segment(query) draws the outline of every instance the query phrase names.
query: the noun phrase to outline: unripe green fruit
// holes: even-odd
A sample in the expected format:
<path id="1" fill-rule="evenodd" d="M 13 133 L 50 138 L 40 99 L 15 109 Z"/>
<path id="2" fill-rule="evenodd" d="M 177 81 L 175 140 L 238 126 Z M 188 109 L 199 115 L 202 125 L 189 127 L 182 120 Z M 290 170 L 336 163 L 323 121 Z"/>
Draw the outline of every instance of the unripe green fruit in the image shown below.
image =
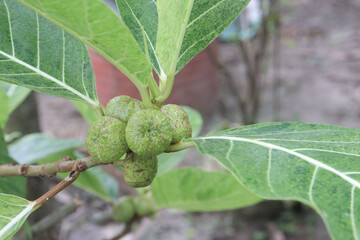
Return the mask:
<path id="1" fill-rule="evenodd" d="M 137 111 L 144 109 L 144 108 L 143 104 L 139 101 L 128 96 L 123 95 L 114 98 L 110 100 L 106 107 L 105 114 L 107 116 L 115 118 L 122 121 L 122 122 L 127 123 L 130 117 Z"/>
<path id="2" fill-rule="evenodd" d="M 133 152 L 139 155 L 144 156 L 152 156 L 157 155 L 161 153 L 170 145 L 172 138 L 172 132 L 170 123 L 167 117 L 160 110 L 150 109 L 135 112 L 129 120 L 126 129 L 126 140 L 129 147 Z"/>
<path id="3" fill-rule="evenodd" d="M 164 105 L 161 109 L 164 114 L 169 118 L 173 134 L 173 136 L 171 144 L 175 144 L 180 142 L 184 139 L 187 138 L 191 138 L 192 134 L 192 130 L 188 115 L 180 106 L 172 104 Z"/>
<path id="4" fill-rule="evenodd" d="M 156 156 L 145 157 L 132 153 L 128 153 L 124 161 L 123 170 L 124 174 L 124 178 L 128 185 L 136 188 L 145 187 L 149 186 L 152 182 L 156 175 L 158 166 L 157 165 L 158 161 Z"/>
<path id="5" fill-rule="evenodd" d="M 97 160 L 103 163 L 108 163 L 120 160 L 120 159 L 129 149 L 127 145 L 125 135 L 125 131 L 126 125 L 122 122 L 116 119 L 108 117 L 102 117 L 93 123 L 91 127 L 89 128 L 85 143 L 89 154 Z"/>
<path id="6" fill-rule="evenodd" d="M 115 205 L 113 209 L 113 219 L 118 222 L 127 222 L 131 220 L 135 215 L 135 211 L 133 199 L 132 197 L 127 196 L 119 199 L 117 203 Z"/>
<path id="7" fill-rule="evenodd" d="M 154 213 L 156 210 L 155 204 L 151 198 L 149 197 L 144 196 L 140 196 L 134 199 L 134 203 L 135 211 L 138 216 L 147 216 Z"/>

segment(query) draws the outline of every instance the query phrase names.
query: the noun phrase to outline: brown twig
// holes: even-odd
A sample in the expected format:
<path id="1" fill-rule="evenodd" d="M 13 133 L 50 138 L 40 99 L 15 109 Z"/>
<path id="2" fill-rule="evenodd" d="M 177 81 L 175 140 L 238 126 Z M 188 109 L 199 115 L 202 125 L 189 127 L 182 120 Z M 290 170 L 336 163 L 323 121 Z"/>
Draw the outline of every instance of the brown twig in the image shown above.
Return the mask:
<path id="1" fill-rule="evenodd" d="M 34 209 L 35 208 L 44 204 L 52 198 L 61 191 L 63 190 L 70 185 L 77 179 L 80 174 L 81 170 L 75 165 L 73 170 L 69 173 L 69 175 L 54 187 L 51 189 L 46 193 L 34 201 L 35 203 Z"/>
<path id="2" fill-rule="evenodd" d="M 41 165 L 16 164 L 0 165 L 0 177 L 15 176 L 26 176 L 24 177 L 36 176 L 51 177 L 56 175 L 56 173 L 63 172 L 68 172 L 72 171 L 75 167 L 79 169 L 79 171 L 84 171 L 89 168 L 102 164 L 91 157 L 73 160 L 69 157 L 65 157 L 57 162 L 53 163 L 49 163 Z"/>

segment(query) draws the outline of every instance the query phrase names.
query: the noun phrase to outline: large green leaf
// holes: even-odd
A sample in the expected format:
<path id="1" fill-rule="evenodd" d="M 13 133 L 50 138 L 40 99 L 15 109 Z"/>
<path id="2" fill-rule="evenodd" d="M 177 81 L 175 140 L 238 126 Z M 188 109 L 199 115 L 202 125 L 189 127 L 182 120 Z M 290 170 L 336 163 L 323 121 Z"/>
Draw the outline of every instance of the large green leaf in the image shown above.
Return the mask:
<path id="1" fill-rule="evenodd" d="M 152 73 L 150 65 L 128 29 L 116 14 L 101 0 L 64 0 L 60 1 L 56 0 L 19 0 L 53 22 L 60 26 L 95 50 L 109 61 L 127 76 L 137 85 L 147 85 L 147 80 Z"/>
<path id="2" fill-rule="evenodd" d="M 5 194 L 0 193 L 0 240 L 10 240 L 15 233 L 17 232 L 31 212 L 33 208 L 35 203 L 26 200 L 16 196 Z"/>
<path id="3" fill-rule="evenodd" d="M 26 87 L 42 93 L 73 99 L 85 102 L 95 107 L 99 106 L 95 86 L 95 80 L 89 56 L 85 45 L 57 26 L 16 1 L 12 0 L 0 1 L 0 80 Z"/>
<path id="4" fill-rule="evenodd" d="M 163 72 L 158 58 L 155 50 L 157 33 L 158 18 L 156 0 L 116 0 L 117 5 L 122 19 L 125 24 L 126 24 L 136 40 L 141 49 L 145 55 L 149 56 L 151 62 L 155 70 L 159 75 Z"/>
<path id="5" fill-rule="evenodd" d="M 30 89 L 26 88 L 16 85 L 4 82 L 0 82 L 0 86 L 2 86 L 6 93 L 9 99 L 9 113 L 12 113 L 26 98 L 30 93 L 31 91 Z"/>
<path id="6" fill-rule="evenodd" d="M 3 128 L 8 118 L 9 114 L 9 99 L 7 95 L 3 89 L 1 87 L 0 90 L 0 128 Z"/>
<path id="7" fill-rule="evenodd" d="M 69 139 L 65 140 L 55 139 L 51 137 L 47 136 L 43 134 L 36 133 L 27 135 L 9 146 L 9 152 L 11 157 L 15 159 L 18 163 L 23 164 L 32 164 L 36 162 L 45 163 L 56 161 L 67 155 L 71 154 L 74 150 L 84 146 L 84 143 L 81 141 Z"/>
<path id="8" fill-rule="evenodd" d="M 174 76 L 176 68 L 177 61 L 180 51 L 182 44 L 183 39 L 193 4 L 194 0 L 175 0 L 171 1 L 165 0 L 157 0 L 158 18 L 158 25 L 156 47 L 156 52 L 162 68 L 166 75 Z"/>
<path id="9" fill-rule="evenodd" d="M 227 28 L 236 18 L 249 2 L 249 0 L 177 0 L 170 1 L 166 0 L 116 0 L 120 14 L 124 23 L 128 26 L 134 37 L 145 54 L 149 56 L 152 64 L 161 79 L 167 78 L 165 75 L 173 74 L 179 71 L 198 53 L 203 49 Z"/>
<path id="10" fill-rule="evenodd" d="M 170 171 L 156 178 L 151 186 L 152 192 L 157 205 L 160 208 L 176 208 L 188 211 L 216 211 L 234 209 L 252 205 L 261 201 L 261 199 L 248 191 L 230 174 L 222 172 L 207 172 L 197 169 L 185 168 Z"/>
<path id="11" fill-rule="evenodd" d="M 332 238 L 337 240 L 352 239 L 360 239 L 360 130 L 327 125 L 311 124 L 296 122 L 288 122 L 286 123 L 268 123 L 249 126 L 236 129 L 232 129 L 196 139 L 195 141 L 200 152 L 211 155 L 228 168 L 241 183 L 251 191 L 260 196 L 267 199 L 288 199 L 300 201 L 314 208 L 322 217 L 328 228 Z"/>
<path id="12" fill-rule="evenodd" d="M 0 193 L 14 194 L 20 196 L 25 196 L 26 190 L 26 182 L 25 178 L 16 176 L 12 176 L 14 177 L 0 177 Z M 12 163 L 14 162 L 14 160 L 8 156 L 8 150 L 6 145 L 5 142 L 2 130 L 0 127 L 0 165 Z M 1 216 L 1 212 L 0 210 L 0 214 Z"/>
<path id="13" fill-rule="evenodd" d="M 187 24 L 185 33 L 179 56 L 177 61 L 176 72 L 178 72 L 194 57 L 217 37 L 234 21 L 251 0 L 194 0 L 193 8 Z"/>

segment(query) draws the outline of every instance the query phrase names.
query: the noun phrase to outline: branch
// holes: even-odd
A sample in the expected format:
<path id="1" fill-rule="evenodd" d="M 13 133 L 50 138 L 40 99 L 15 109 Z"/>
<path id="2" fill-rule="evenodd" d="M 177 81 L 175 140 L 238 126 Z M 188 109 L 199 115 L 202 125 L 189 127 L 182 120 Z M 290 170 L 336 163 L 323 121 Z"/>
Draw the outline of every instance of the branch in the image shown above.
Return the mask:
<path id="1" fill-rule="evenodd" d="M 38 207 L 44 204 L 52 198 L 57 194 L 73 183 L 78 177 L 79 176 L 81 171 L 79 169 L 75 164 L 74 170 L 71 171 L 68 176 L 55 186 L 46 193 L 34 201 L 36 203 L 35 204 L 34 208 Z"/>
<path id="2" fill-rule="evenodd" d="M 40 165 L 16 164 L 0 165 L 0 177 L 13 176 L 23 176 L 27 177 L 36 176 L 51 177 L 55 176 L 58 172 L 69 172 L 77 169 L 81 172 L 89 168 L 103 164 L 95 160 L 91 157 L 73 160 L 69 157 L 65 157 L 57 162 L 53 163 L 49 163 Z"/>

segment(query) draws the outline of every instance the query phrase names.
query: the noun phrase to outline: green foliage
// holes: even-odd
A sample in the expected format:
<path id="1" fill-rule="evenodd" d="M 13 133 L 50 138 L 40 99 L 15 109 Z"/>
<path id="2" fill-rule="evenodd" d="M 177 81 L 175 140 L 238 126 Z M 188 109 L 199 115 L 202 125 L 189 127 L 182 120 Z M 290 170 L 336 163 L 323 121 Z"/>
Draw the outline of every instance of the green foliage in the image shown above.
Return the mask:
<path id="1" fill-rule="evenodd" d="M 289 199 L 299 201 L 315 209 L 322 217 L 328 228 L 333 239 L 356 239 L 360 237 L 360 231 L 357 227 L 360 223 L 360 197 L 359 193 L 360 183 L 360 154 L 360 130 L 333 126 L 329 125 L 311 124 L 296 122 L 287 122 L 285 123 L 269 123 L 253 125 L 236 129 L 232 129 L 195 139 L 195 141 L 200 152 L 214 157 L 230 170 L 238 180 L 252 192 L 266 199 Z"/>
<path id="2" fill-rule="evenodd" d="M 29 9 L 14 0 L 5 0 L 0 3 L 0 80 L 29 88 L 42 93 L 63 97 L 82 102 L 73 102 L 84 117 L 98 129 L 95 137 L 89 142 L 102 141 L 100 145 L 87 145 L 91 155 L 108 154 L 114 146 L 104 149 L 110 143 L 121 142 L 139 155 L 130 153 L 124 163 L 125 180 L 133 187 L 146 187 L 152 182 L 158 169 L 156 155 L 162 153 L 170 144 L 172 136 L 170 124 L 165 115 L 158 110 L 141 110 L 130 118 L 126 131 L 126 139 L 113 138 L 118 128 L 97 126 L 98 119 L 104 112 L 97 98 L 94 75 L 88 53 L 84 43 L 91 47 L 122 71 L 138 88 L 146 106 L 163 103 L 171 92 L 175 74 L 222 32 L 241 12 L 250 0 L 117 0 L 121 19 L 101 0 L 37 0 L 19 0 L 32 9 Z M 221 172 L 206 172 L 194 169 L 181 169 L 169 171 L 179 163 L 184 156 L 184 152 L 160 155 L 159 171 L 163 173 L 154 180 L 151 189 L 158 208 L 172 207 L 190 211 L 214 211 L 244 207 L 262 201 L 259 197 L 267 199 L 289 199 L 299 201 L 315 209 L 323 218 L 334 240 L 360 239 L 360 192 L 360 130 L 324 125 L 297 123 L 266 123 L 229 130 L 194 139 L 200 152 L 214 157 L 226 167 L 234 176 Z M 27 136 L 10 146 L 10 157 L 0 128 L 0 164 L 11 163 L 13 158 L 20 163 L 38 163 L 53 162 L 66 155 L 73 155 L 73 150 L 84 144 L 75 141 L 59 141 L 39 135 Z M 31 212 L 34 203 L 10 195 L 0 194 L 0 239 L 10 239 Z M 75 184 L 107 201 L 117 197 L 117 185 L 112 178 L 98 167 L 82 173 Z M 9 114 L 20 104 L 30 90 L 2 83 L 0 91 L 0 126 L 4 125 Z M 0 178 L 0 191 L 20 195 L 24 194 L 24 178 Z M 200 117 L 193 117 L 189 114 L 195 137 L 200 131 L 202 122 Z M 115 157 L 111 152 L 103 162 L 118 160 L 128 149 L 123 148 Z M 159 87 L 153 79 L 152 67 L 159 76 Z M 147 215 L 142 211 L 138 211 L 138 215 Z"/>
<path id="3" fill-rule="evenodd" d="M 236 18 L 245 7 L 250 0 L 185 0 L 177 0 L 173 1 L 163 0 L 116 0 L 123 21 L 128 27 L 144 53 L 149 57 L 154 69 L 160 77 L 165 79 L 167 75 L 174 75 L 175 72 L 179 72 L 191 59 L 203 49 L 227 28 Z"/>
<path id="4" fill-rule="evenodd" d="M 94 122 L 99 118 L 99 115 L 97 113 L 92 107 L 85 103 L 77 101 L 72 101 L 72 102 L 77 109 L 80 113 L 85 119 L 89 124 L 90 125 Z"/>
<path id="5" fill-rule="evenodd" d="M 50 20 L 63 28 L 68 32 L 95 50 L 104 57 L 121 71 L 139 87 L 147 85 L 147 80 L 152 73 L 151 67 L 137 45 L 129 30 L 116 14 L 101 0 L 64 0 L 60 1 L 54 0 L 41 0 L 37 1 L 27 0 L 19 0 Z"/>
<path id="6" fill-rule="evenodd" d="M 25 99 L 29 94 L 30 94 L 31 90 L 27 88 L 21 87 L 20 86 L 4 82 L 0 82 L 0 86 L 4 89 L 9 99 L 9 114 L 13 112 Z"/>
<path id="7" fill-rule="evenodd" d="M 134 205 L 136 214 L 141 217 L 146 216 L 148 216 L 154 214 L 156 211 L 156 206 L 153 198 L 152 197 L 142 193 L 138 193 L 140 194 L 134 199 Z"/>
<path id="8" fill-rule="evenodd" d="M 9 153 L 12 158 L 17 162 L 21 164 L 46 163 L 57 161 L 63 157 L 69 155 L 73 155 L 73 151 L 79 148 L 84 146 L 84 143 L 81 141 L 69 139 L 65 140 L 55 139 L 49 136 L 43 134 L 35 133 L 33 134 L 29 134 L 18 140 L 9 146 Z"/>
<path id="9" fill-rule="evenodd" d="M 9 109 L 9 99 L 4 90 L 0 88 L 0 123 L 0 128 L 3 128 L 8 118 L 10 112 Z"/>
<path id="10" fill-rule="evenodd" d="M 0 222 L 0 240 L 10 240 L 12 237 L 18 230 L 24 222 L 33 209 L 34 203 L 21 198 L 16 196 L 5 194 L 0 193 L 0 207 L 1 211 Z"/>
<path id="11" fill-rule="evenodd" d="M 157 177 L 151 186 L 151 188 L 156 204 L 159 208 L 175 208 L 187 211 L 193 211 L 197 212 L 206 211 L 215 211 L 235 209 L 251 205 L 258 203 L 261 199 L 248 191 L 232 176 L 230 174 L 222 172 L 206 172 L 198 169 L 186 168 L 180 169 L 172 170 Z"/>
<path id="12" fill-rule="evenodd" d="M 2 128 L 0 128 L 0 156 L 3 156 L 8 155 L 8 151 L 5 141 Z"/>
<path id="13" fill-rule="evenodd" d="M 118 222 L 126 222 L 131 220 L 135 215 L 135 210 L 134 206 L 133 197 L 129 196 L 126 196 L 119 199 L 118 200 L 115 205 L 113 209 L 113 219 Z"/>
<path id="14" fill-rule="evenodd" d="M 0 29 L 2 37 L 0 39 L 0 79 L 7 82 L 24 86 L 39 92 L 52 95 L 83 101 L 95 107 L 99 105 L 96 92 L 94 75 L 89 57 L 85 46 L 80 42 L 60 28 L 26 7 L 14 0 L 7 0 L 0 3 Z"/>
<path id="15" fill-rule="evenodd" d="M 17 195 L 22 197 L 26 195 L 25 194 L 26 180 L 22 177 L 13 176 L 13 177 L 0 178 L 0 193 L 4 193 Z M 0 130 L 0 165 L 7 164 L 15 162 L 14 161 L 9 155 L 7 147 L 5 143 L 4 137 L 3 134 L 1 127 Z"/>

